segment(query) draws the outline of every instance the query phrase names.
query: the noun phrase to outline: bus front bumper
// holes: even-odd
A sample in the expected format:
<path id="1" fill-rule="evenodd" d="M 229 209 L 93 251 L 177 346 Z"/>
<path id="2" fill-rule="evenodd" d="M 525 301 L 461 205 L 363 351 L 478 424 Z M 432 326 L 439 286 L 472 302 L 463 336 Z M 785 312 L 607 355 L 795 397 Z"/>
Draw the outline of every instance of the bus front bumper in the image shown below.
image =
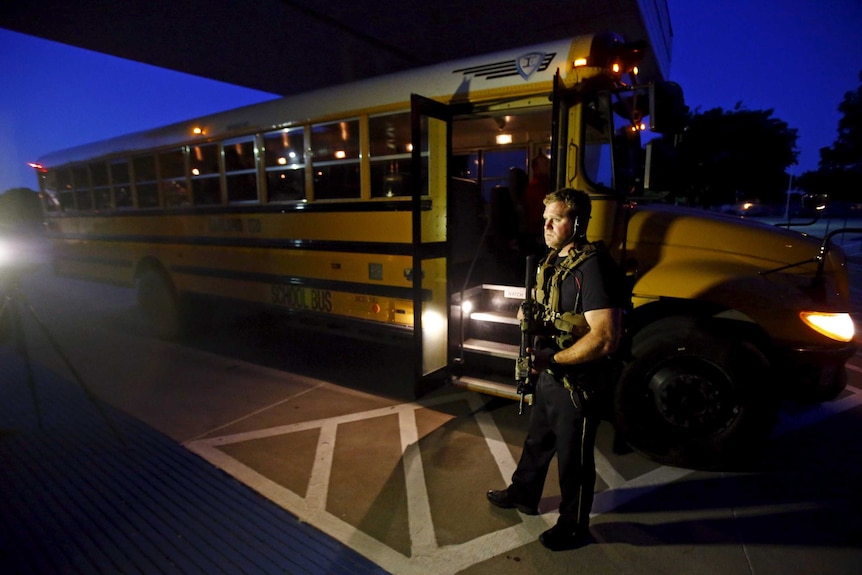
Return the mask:
<path id="1" fill-rule="evenodd" d="M 782 395 L 798 401 L 809 402 L 827 401 L 833 399 L 844 390 L 847 380 L 845 363 L 860 350 L 853 342 L 839 346 L 826 348 L 820 347 L 802 347 L 798 346 L 788 347 L 776 353 L 772 363 L 777 375 L 777 384 L 782 391 Z"/>

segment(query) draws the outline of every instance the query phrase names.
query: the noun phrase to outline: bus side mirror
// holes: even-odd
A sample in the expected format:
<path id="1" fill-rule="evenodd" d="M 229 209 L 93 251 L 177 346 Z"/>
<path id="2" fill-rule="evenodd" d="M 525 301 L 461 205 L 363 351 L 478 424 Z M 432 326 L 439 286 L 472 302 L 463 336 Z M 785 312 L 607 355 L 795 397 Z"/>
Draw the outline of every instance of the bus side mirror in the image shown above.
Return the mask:
<path id="1" fill-rule="evenodd" d="M 650 86 L 650 129 L 654 132 L 662 134 L 677 134 L 683 131 L 687 123 L 689 110 L 684 101 L 684 96 L 681 86 L 674 82 L 659 82 Z"/>

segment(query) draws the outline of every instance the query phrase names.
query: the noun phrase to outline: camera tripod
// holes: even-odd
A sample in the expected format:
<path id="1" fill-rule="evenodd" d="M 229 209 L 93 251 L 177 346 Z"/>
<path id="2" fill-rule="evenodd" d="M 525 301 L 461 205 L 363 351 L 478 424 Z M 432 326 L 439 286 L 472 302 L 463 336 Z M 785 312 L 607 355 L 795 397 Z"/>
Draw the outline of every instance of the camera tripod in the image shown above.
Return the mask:
<path id="1" fill-rule="evenodd" d="M 99 400 L 86 384 L 45 324 L 41 320 L 21 288 L 21 270 L 0 270 L 0 297 L 3 301 L 0 305 L 0 335 L 4 328 L 8 330 L 9 340 L 24 360 L 26 384 L 31 393 L 39 427 L 42 428 L 42 416 L 35 383 L 34 373 L 24 327 L 23 312 L 26 311 L 68 369 L 77 383 L 97 410 L 112 432 L 125 447 L 126 443 L 123 435 L 104 410 Z"/>

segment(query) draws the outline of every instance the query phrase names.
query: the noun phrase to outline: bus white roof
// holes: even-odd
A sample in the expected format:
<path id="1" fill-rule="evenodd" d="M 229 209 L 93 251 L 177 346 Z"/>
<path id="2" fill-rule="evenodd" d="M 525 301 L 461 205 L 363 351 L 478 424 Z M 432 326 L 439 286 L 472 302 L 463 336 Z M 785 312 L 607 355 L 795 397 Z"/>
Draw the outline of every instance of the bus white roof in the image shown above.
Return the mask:
<path id="1" fill-rule="evenodd" d="M 564 77 L 567 70 L 566 63 L 574 45 L 578 53 L 588 53 L 592 36 L 582 36 L 445 63 L 272 100 L 75 147 L 48 154 L 39 159 L 39 163 L 48 168 L 95 158 L 133 153 L 137 151 L 206 141 L 213 138 L 222 139 L 225 135 L 274 130 L 327 117 L 345 117 L 345 113 L 402 104 L 406 110 L 412 93 L 450 102 L 489 90 L 502 95 L 507 89 L 517 94 L 524 85 L 547 83 L 548 89 L 558 68 Z M 194 136 L 192 130 L 196 127 L 203 129 L 203 135 Z"/>

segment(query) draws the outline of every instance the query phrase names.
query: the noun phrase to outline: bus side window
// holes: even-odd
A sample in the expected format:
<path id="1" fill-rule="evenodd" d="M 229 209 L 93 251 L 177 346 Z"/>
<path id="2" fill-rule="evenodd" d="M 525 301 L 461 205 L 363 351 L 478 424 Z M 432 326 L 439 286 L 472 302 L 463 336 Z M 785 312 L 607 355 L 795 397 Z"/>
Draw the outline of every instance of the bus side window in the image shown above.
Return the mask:
<path id="1" fill-rule="evenodd" d="M 302 200 L 306 199 L 305 188 L 304 132 L 302 127 L 281 130 L 264 134 L 264 160 L 269 201 L 273 202 Z"/>
<path id="2" fill-rule="evenodd" d="M 314 176 L 314 199 L 360 198 L 359 125 L 359 120 L 346 120 L 344 121 L 313 125 L 312 130 L 311 141 Z"/>
<path id="3" fill-rule="evenodd" d="M 40 175 L 40 186 L 42 202 L 46 212 L 56 212 L 61 211 L 61 206 L 60 201 L 61 195 L 57 185 L 57 170 L 50 169 Z"/>
<path id="4" fill-rule="evenodd" d="M 159 191 L 164 200 L 167 207 L 178 207 L 190 205 L 191 201 L 186 175 L 185 160 L 185 154 L 183 148 L 160 153 L 158 159 Z"/>
<path id="5" fill-rule="evenodd" d="M 75 200 L 74 193 L 72 189 L 71 172 L 69 168 L 63 168 L 56 171 L 57 188 L 59 193 L 60 203 L 62 211 L 75 211 Z"/>
<path id="6" fill-rule="evenodd" d="M 137 200 L 137 206 L 140 208 L 154 208 L 160 205 L 156 180 L 155 156 L 149 155 L 137 157 L 133 159 L 132 164 L 134 172 L 135 188 Z"/>
<path id="7" fill-rule="evenodd" d="M 371 197 L 390 197 L 411 195 L 410 173 L 411 167 L 411 128 L 409 111 L 401 113 L 370 117 L 369 120 L 371 183 Z"/>
<path id="8" fill-rule="evenodd" d="M 117 208 L 129 208 L 134 206 L 134 204 L 131 187 L 129 164 L 127 160 L 122 160 L 110 164 L 111 185 L 114 199 L 114 203 Z"/>
<path id="9" fill-rule="evenodd" d="M 190 162 L 192 197 L 194 205 L 211 205 L 221 203 L 221 192 L 219 158 L 219 144 L 204 144 L 190 147 Z"/>
<path id="10" fill-rule="evenodd" d="M 94 163 L 90 165 L 90 174 L 93 187 L 94 203 L 95 210 L 108 210 L 113 208 L 111 197 L 110 179 L 108 173 L 108 165 L 103 161 Z"/>
<path id="11" fill-rule="evenodd" d="M 82 166 L 78 166 L 72 169 L 72 178 L 74 189 L 76 205 L 78 210 L 93 210 L 93 200 L 90 181 L 89 171 L 86 165 Z"/>
<path id="12" fill-rule="evenodd" d="M 256 202 L 258 198 L 254 140 L 249 139 L 233 141 L 223 143 L 223 148 L 228 202 Z"/>

